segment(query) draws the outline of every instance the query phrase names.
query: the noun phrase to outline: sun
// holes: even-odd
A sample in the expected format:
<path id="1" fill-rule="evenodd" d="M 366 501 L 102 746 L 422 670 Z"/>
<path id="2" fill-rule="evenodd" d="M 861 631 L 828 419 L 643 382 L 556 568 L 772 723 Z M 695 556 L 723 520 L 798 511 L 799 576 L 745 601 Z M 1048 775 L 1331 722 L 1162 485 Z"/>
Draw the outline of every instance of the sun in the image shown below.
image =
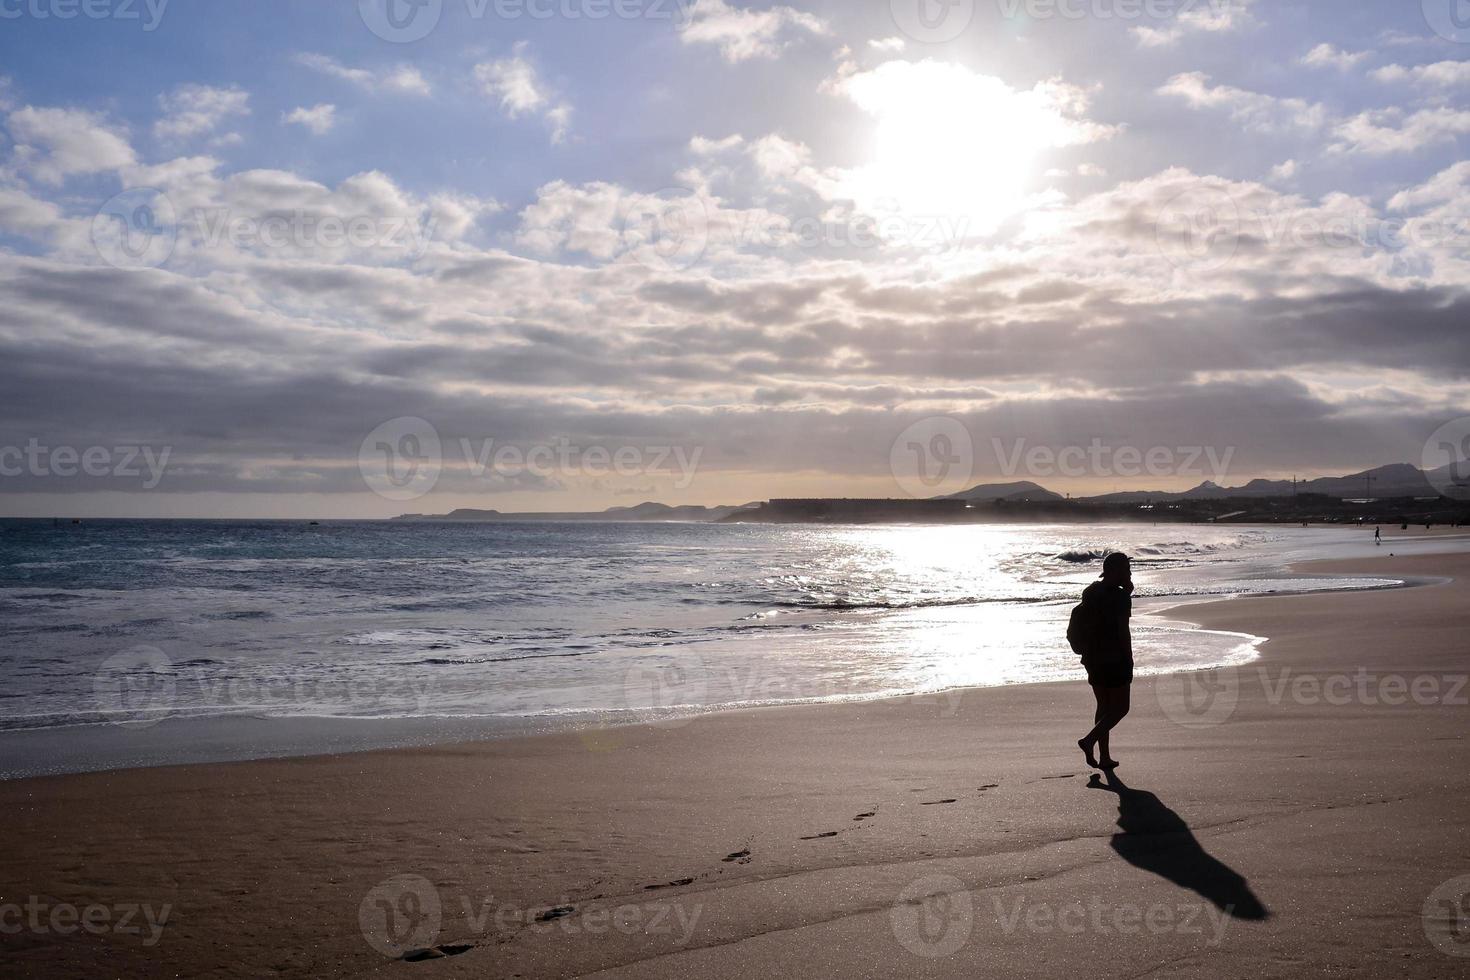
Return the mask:
<path id="1" fill-rule="evenodd" d="M 1029 90 L 1015 90 L 998 78 L 977 74 L 960 65 L 926 60 L 918 63 L 894 61 L 844 79 L 839 89 L 874 119 L 870 160 L 847 173 L 844 191 L 863 209 L 873 213 L 894 212 L 913 218 L 950 217 L 964 222 L 966 234 L 988 234 L 1008 217 L 1041 201 L 1041 176 L 1046 150 L 1099 137 L 1103 128 L 1071 117 L 1085 103 L 1077 90 L 1056 82 L 1044 82 Z"/>

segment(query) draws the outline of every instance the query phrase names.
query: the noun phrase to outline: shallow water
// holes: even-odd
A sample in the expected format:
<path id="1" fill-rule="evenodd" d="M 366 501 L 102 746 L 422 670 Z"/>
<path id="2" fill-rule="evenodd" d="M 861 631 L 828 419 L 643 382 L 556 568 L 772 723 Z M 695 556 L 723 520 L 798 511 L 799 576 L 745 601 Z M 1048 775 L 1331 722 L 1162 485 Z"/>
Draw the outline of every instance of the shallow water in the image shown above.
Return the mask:
<path id="1" fill-rule="evenodd" d="M 0 732 L 217 717 L 581 720 L 591 717 L 664 717 L 738 705 L 860 698 L 1081 676 L 1062 635 L 1068 610 L 1110 549 L 1135 556 L 1135 651 L 1143 674 L 1249 661 L 1260 637 L 1196 630 L 1148 610 L 1201 596 L 1388 586 L 1398 580 L 1287 576 L 1286 562 L 1362 551 L 1363 530 L 1187 526 L 740 526 L 673 524 L 449 524 L 101 521 L 76 526 L 11 520 L 0 524 L 0 608 L 8 683 L 0 699 Z"/>

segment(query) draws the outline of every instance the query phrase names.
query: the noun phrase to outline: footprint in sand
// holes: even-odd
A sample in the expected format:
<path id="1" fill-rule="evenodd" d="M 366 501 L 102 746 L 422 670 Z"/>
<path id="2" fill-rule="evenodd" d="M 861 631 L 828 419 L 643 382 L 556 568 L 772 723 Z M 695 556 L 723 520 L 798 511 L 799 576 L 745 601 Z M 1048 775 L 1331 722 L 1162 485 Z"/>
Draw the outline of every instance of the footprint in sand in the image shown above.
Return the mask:
<path id="1" fill-rule="evenodd" d="M 743 865 L 751 862 L 754 837 L 747 837 L 743 842 L 741 849 L 732 852 L 720 860 L 725 863 L 734 863 Z"/>
<path id="2" fill-rule="evenodd" d="M 875 810 L 858 814 L 852 818 L 855 821 L 862 821 L 874 817 L 877 811 Z"/>
<path id="3" fill-rule="evenodd" d="M 400 958 L 406 962 L 417 962 L 454 956 L 467 952 L 474 947 L 473 944 L 448 944 L 433 947 L 408 951 Z"/>
<path id="4" fill-rule="evenodd" d="M 838 831 L 825 831 L 813 835 L 803 836 L 798 839 L 802 840 L 813 840 L 834 837 L 838 834 Z"/>
<path id="5" fill-rule="evenodd" d="M 1069 773 L 1065 774 L 1061 774 L 1040 777 L 1043 780 L 1073 778 L 1077 775 L 1074 773 Z"/>
<path id="6" fill-rule="evenodd" d="M 575 906 L 569 905 L 564 905 L 551 908 L 536 914 L 535 919 L 538 922 L 550 921 L 559 918 L 572 914 L 575 910 Z"/>
<path id="7" fill-rule="evenodd" d="M 644 886 L 646 890 L 654 890 L 669 887 L 681 887 L 692 883 L 694 879 L 691 877 L 684 877 L 664 883 L 657 883 Z"/>
<path id="8" fill-rule="evenodd" d="M 954 798 L 947 798 L 938 800 L 921 802 L 920 805 L 924 805 L 926 806 L 933 805 L 948 804 L 956 802 L 958 801 Z"/>
<path id="9" fill-rule="evenodd" d="M 978 791 L 983 792 L 995 788 L 997 788 L 999 784 L 984 784 L 978 788 Z"/>

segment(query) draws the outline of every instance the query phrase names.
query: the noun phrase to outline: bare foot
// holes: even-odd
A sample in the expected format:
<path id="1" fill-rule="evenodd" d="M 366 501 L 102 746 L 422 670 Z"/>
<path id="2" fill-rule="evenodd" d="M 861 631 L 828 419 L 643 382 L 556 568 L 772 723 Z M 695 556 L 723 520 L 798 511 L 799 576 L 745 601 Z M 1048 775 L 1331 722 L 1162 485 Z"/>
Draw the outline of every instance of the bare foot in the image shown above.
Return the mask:
<path id="1" fill-rule="evenodd" d="M 1094 743 L 1090 743 L 1084 738 L 1077 741 L 1078 747 L 1083 751 L 1087 764 L 1092 768 L 1102 768 L 1094 757 L 1093 753 Z"/>
<path id="2" fill-rule="evenodd" d="M 1108 771 L 1115 769 L 1119 765 L 1119 761 L 1109 758 L 1103 758 L 1097 765 L 1098 768 Z"/>

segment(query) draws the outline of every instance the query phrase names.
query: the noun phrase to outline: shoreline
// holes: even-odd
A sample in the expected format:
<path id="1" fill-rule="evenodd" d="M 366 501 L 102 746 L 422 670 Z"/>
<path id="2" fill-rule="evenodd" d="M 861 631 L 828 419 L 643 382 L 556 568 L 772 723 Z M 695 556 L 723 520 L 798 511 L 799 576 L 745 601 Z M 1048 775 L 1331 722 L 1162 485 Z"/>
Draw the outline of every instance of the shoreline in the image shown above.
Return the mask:
<path id="1" fill-rule="evenodd" d="M 733 703 L 666 713 L 654 719 L 640 709 L 618 708 L 552 714 L 355 716 L 320 714 L 262 715 L 243 708 L 238 713 L 168 717 L 149 723 L 100 721 L 0 731 L 0 782 L 44 777 L 162 767 L 221 764 L 366 753 L 541 736 L 687 723 L 690 719 L 773 709 L 869 703 L 908 698 L 947 699 L 971 691 L 1073 683 L 1075 678 L 1050 678 L 983 685 L 960 685 L 903 692 L 885 691 Z M 1439 576 L 1407 576 L 1395 584 L 1243 594 L 1154 597 L 1138 600 L 1136 618 L 1149 617 L 1169 628 L 1229 635 L 1254 648 L 1254 656 L 1244 663 L 1257 663 L 1270 636 L 1198 623 L 1180 611 L 1250 599 L 1366 593 L 1425 587 L 1446 581 Z M 1453 542 L 1470 537 L 1452 530 L 1402 535 L 1396 530 L 1384 541 L 1411 544 Z M 1282 565 L 1285 577 L 1310 577 L 1313 566 L 1326 571 L 1344 559 L 1312 559 Z M 1138 671 L 1140 677 L 1160 677 L 1215 669 L 1223 664 Z M 29 759 L 52 759 L 53 765 L 39 772 Z M 176 745 L 187 744 L 195 755 L 178 758 Z M 1348 563 L 1394 557 L 1388 553 L 1368 559 L 1346 559 Z M 1353 577 L 1376 577 L 1366 570 Z"/>
<path id="2" fill-rule="evenodd" d="M 677 973 L 1049 977 L 1098 967 L 1099 929 L 1058 930 L 1057 914 L 1078 904 L 1133 915 L 1170 910 L 1208 928 L 1144 930 L 1109 948 L 1106 975 L 1274 976 L 1303 962 L 1346 975 L 1444 976 L 1459 964 L 1431 942 L 1421 910 L 1435 889 L 1470 872 L 1470 855 L 1445 843 L 1470 838 L 1470 751 L 1463 700 L 1323 700 L 1320 683 L 1340 674 L 1456 680 L 1470 668 L 1463 641 L 1470 555 L 1396 559 L 1404 572 L 1453 578 L 1442 587 L 1220 600 L 1190 610 L 1203 627 L 1267 632 L 1261 660 L 1205 686 L 1213 699 L 1201 712 L 1188 673 L 1139 678 L 1133 712 L 1113 738 L 1124 790 L 1091 785 L 1072 740 L 1090 720 L 1091 698 L 1082 680 L 986 688 L 852 704 L 780 706 L 697 716 L 687 721 L 340 755 L 115 771 L 0 782 L 0 798 L 15 816 L 15 856 L 0 873 L 0 895 L 37 895 L 52 903 L 169 906 L 171 917 L 155 947 L 132 935 L 0 936 L 16 969 L 57 977 L 119 972 L 364 976 L 398 969 L 405 948 L 381 947 L 381 899 L 431 899 L 437 913 L 423 943 L 454 954 L 426 968 L 448 977 L 514 972 L 527 976 L 659 976 Z M 905 917 L 937 889 L 969 910 L 943 947 Z M 1341 563 L 1372 575 L 1387 557 Z"/>

